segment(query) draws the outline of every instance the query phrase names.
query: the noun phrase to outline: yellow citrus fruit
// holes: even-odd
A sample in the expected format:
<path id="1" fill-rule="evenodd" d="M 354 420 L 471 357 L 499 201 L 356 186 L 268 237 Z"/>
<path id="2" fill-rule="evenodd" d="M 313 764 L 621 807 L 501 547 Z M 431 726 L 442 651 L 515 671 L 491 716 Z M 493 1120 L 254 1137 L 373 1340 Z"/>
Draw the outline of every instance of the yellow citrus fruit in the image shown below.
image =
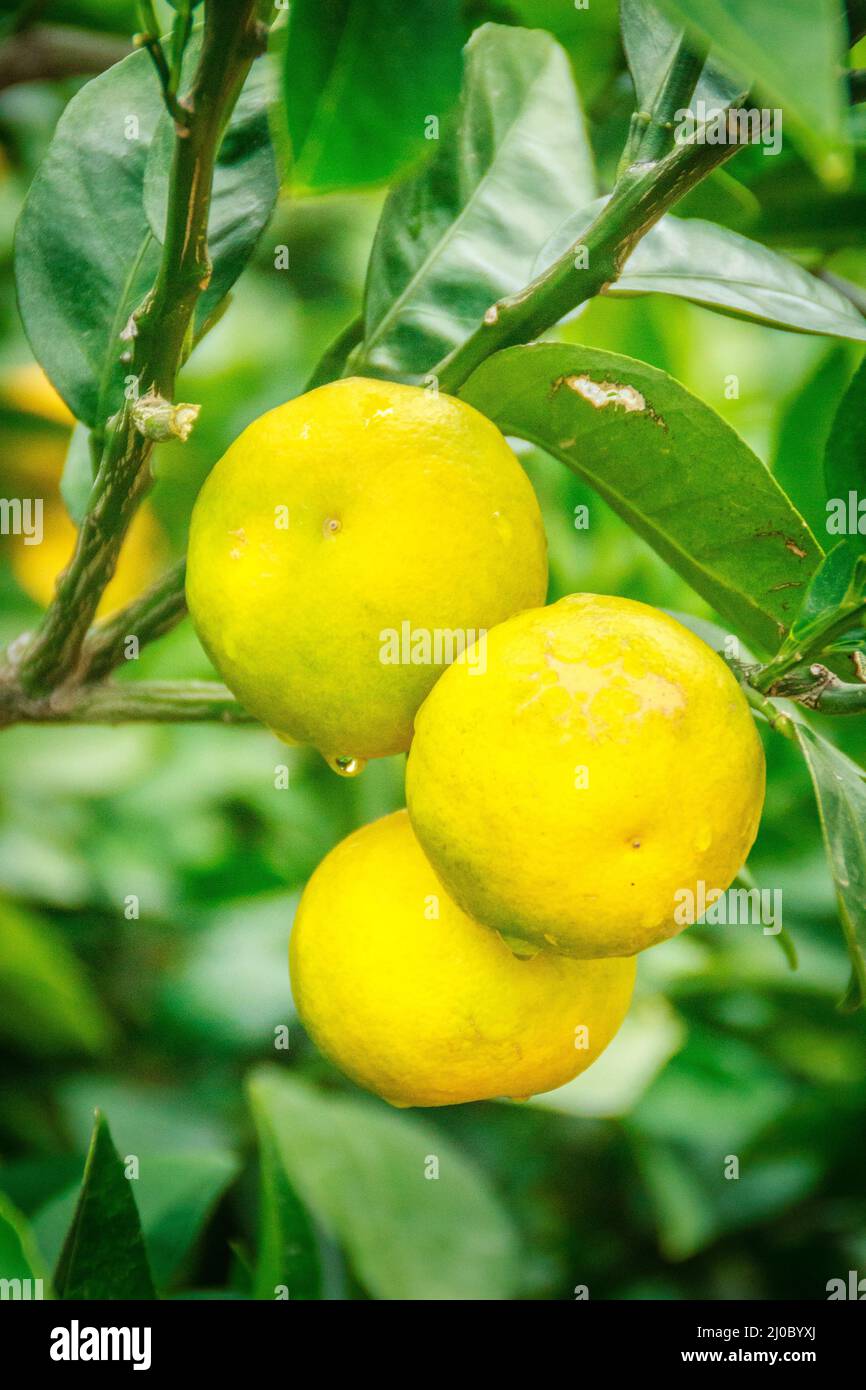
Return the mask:
<path id="1" fill-rule="evenodd" d="M 11 564 L 17 581 L 28 595 L 45 607 L 54 595 L 57 578 L 71 558 L 75 542 L 76 528 L 61 501 L 45 498 L 42 519 L 42 540 L 37 544 L 26 544 L 23 536 L 13 537 Z M 151 508 L 145 503 L 136 513 L 121 551 L 115 575 L 103 594 L 96 616 L 102 619 L 133 599 L 162 573 L 167 556 L 167 547 L 164 534 Z"/>
<path id="2" fill-rule="evenodd" d="M 352 378 L 324 386 L 263 415 L 243 432 L 208 476 L 193 512 L 188 553 L 187 596 L 193 620 L 212 661 L 247 710 L 289 741 L 313 744 L 330 760 L 381 756 L 406 750 L 415 712 L 445 664 L 480 631 L 543 599 L 547 587 L 546 547 L 540 513 L 531 485 L 498 429 L 485 417 L 456 399 L 392 382 Z"/>
<path id="3" fill-rule="evenodd" d="M 442 882 L 465 912 L 508 936 L 580 957 L 621 956 L 642 950 L 675 934 L 704 910 L 701 892 L 725 891 L 743 864 L 757 832 L 765 786 L 764 753 L 745 698 L 724 662 L 694 634 L 659 610 L 622 598 L 579 594 L 511 619 L 488 634 L 484 675 L 461 660 L 445 673 L 419 712 L 407 770 L 407 800 L 415 831 Z"/>
<path id="4" fill-rule="evenodd" d="M 447 897 L 417 843 L 404 810 L 358 829 L 334 848 L 316 869 L 302 897 L 291 936 L 290 967 L 295 1001 L 303 1022 L 318 1046 L 353 1080 L 397 1106 L 437 1106 L 499 1097 L 522 1098 L 560 1086 L 591 1065 L 614 1036 L 629 1007 L 636 969 L 632 960 L 572 961 L 549 951 L 519 960 L 493 932 L 471 920 Z"/>
<path id="5" fill-rule="evenodd" d="M 73 416 L 42 369 L 34 361 L 6 368 L 0 376 L 0 396 L 6 404 L 27 413 L 58 424 L 72 426 L 75 422 Z"/>

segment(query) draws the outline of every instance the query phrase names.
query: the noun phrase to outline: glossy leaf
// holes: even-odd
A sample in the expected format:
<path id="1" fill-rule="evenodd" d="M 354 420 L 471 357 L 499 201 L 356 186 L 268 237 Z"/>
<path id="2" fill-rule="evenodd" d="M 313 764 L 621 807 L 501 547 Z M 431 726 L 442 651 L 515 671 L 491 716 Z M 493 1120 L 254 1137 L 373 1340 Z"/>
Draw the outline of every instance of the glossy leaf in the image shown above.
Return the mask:
<path id="1" fill-rule="evenodd" d="M 803 644 L 809 642 L 831 622 L 850 617 L 852 622 L 866 605 L 866 555 L 843 540 L 829 552 L 813 576 L 801 606 L 791 626 L 790 640 Z"/>
<path id="2" fill-rule="evenodd" d="M 0 906 L 0 1036 L 37 1054 L 50 1055 L 72 1051 L 95 1053 L 101 1051 L 109 1040 L 110 1022 L 76 958 L 69 950 L 58 932 L 40 919 L 6 903 Z"/>
<path id="3" fill-rule="evenodd" d="M 95 475 L 93 456 L 90 444 L 90 431 L 79 422 L 71 433 L 60 482 L 60 491 L 69 516 L 79 525 L 84 515 Z"/>
<path id="4" fill-rule="evenodd" d="M 724 421 L 667 374 L 626 357 L 583 347 L 546 344 L 508 349 L 493 356 L 471 376 L 459 395 L 491 418 L 505 434 L 529 440 L 561 460 L 590 485 L 737 630 L 762 649 L 775 651 L 822 553 L 808 529 L 763 464 Z"/>
<path id="5" fill-rule="evenodd" d="M 279 189 L 277 168 L 269 131 L 270 75 L 266 63 L 256 62 L 235 107 L 215 164 L 208 234 L 209 249 L 213 266 L 212 277 L 196 308 L 196 324 L 200 330 L 220 304 L 247 263 L 273 211 Z M 144 204 L 150 227 L 157 239 L 163 240 L 167 211 L 168 177 L 175 134 L 173 122 L 164 114 L 158 125 L 150 150 L 145 171 Z M 194 59 L 198 46 L 190 49 Z"/>
<path id="6" fill-rule="evenodd" d="M 847 534 L 852 543 L 866 550 L 866 360 L 855 374 L 834 418 L 827 445 L 824 462 L 824 474 L 827 497 L 841 502 L 840 534 Z M 832 525 L 828 518 L 828 531 Z"/>
<path id="7" fill-rule="evenodd" d="M 46 1292 L 48 1282 L 43 1268 L 40 1254 L 36 1247 L 29 1225 L 25 1218 L 13 1205 L 4 1194 L 0 1192 L 0 1281 L 21 1281 L 28 1294 L 21 1295 L 36 1298 L 41 1284 L 42 1296 Z"/>
<path id="8" fill-rule="evenodd" d="M 438 1130 L 413 1116 L 391 1112 L 370 1102 L 322 1094 L 274 1068 L 262 1068 L 254 1073 L 250 1089 L 254 1110 L 266 1116 L 290 1184 L 344 1248 L 359 1280 L 375 1298 L 410 1300 L 493 1300 L 510 1297 L 518 1270 L 515 1237 L 509 1221 L 482 1174 Z M 438 1161 L 438 1180 L 425 1179 L 425 1167 L 434 1156 Z"/>
<path id="9" fill-rule="evenodd" d="M 866 320 L 839 291 L 808 273 L 789 259 L 729 229 L 698 218 L 683 219 L 668 215 L 649 231 L 632 252 L 619 278 L 604 292 L 612 296 L 657 293 L 673 295 L 720 312 L 793 331 L 866 342 Z M 601 200 L 571 216 L 555 233 L 537 259 L 532 273 L 537 275 L 579 239 L 604 204 Z"/>
<path id="10" fill-rule="evenodd" d="M 567 57 L 556 41 L 541 32 L 485 24 L 467 44 L 458 130 L 442 137 L 434 159 L 413 178 L 393 189 L 384 207 L 371 256 L 365 300 L 365 343 L 352 355 L 354 368 L 384 374 L 422 374 L 471 332 L 493 300 L 526 284 L 540 248 L 572 209 L 587 204 L 596 192 L 590 149 Z"/>
<path id="11" fill-rule="evenodd" d="M 805 379 L 795 379 L 778 417 L 777 436 L 771 460 L 771 468 L 775 476 L 817 536 L 823 538 L 828 535 L 828 513 L 823 464 L 825 449 L 835 412 L 844 393 L 846 381 L 850 373 L 850 345 L 835 342 L 830 344 Z M 829 548 L 836 540 L 831 534 L 824 544 Z"/>
<path id="12" fill-rule="evenodd" d="M 635 88 L 637 109 L 646 112 L 651 111 L 676 50 L 682 29 L 650 0 L 620 0 L 620 11 L 622 40 Z M 722 72 L 718 65 L 707 63 L 695 91 L 695 98 L 704 100 L 709 107 L 727 104 L 743 90 L 743 83 L 737 78 Z"/>
<path id="13" fill-rule="evenodd" d="M 318 192 L 383 182 L 405 163 L 420 156 L 426 150 L 425 126 L 431 116 L 443 122 L 457 96 L 460 70 L 461 18 L 458 0 L 414 0 L 410 6 L 398 0 L 292 0 L 285 49 L 284 104 L 294 156 L 293 182 L 298 189 Z"/>
<path id="14" fill-rule="evenodd" d="M 85 84 L 68 104 L 24 204 L 16 232 L 15 265 L 20 311 L 34 354 L 75 416 L 91 426 L 106 419 L 121 392 L 124 374 L 119 334 L 154 278 L 160 251 L 143 214 L 141 194 L 148 148 L 164 107 L 149 56 L 142 50 Z"/>
<path id="15" fill-rule="evenodd" d="M 798 142 L 824 177 L 837 180 L 847 167 L 844 128 L 844 88 L 839 76 L 846 48 L 843 9 L 838 0 L 702 0 L 698 6 L 691 0 L 659 0 L 667 14 L 713 48 L 720 58 L 746 77 L 755 80 L 757 106 L 769 101 L 782 107 Z"/>
<path id="16" fill-rule="evenodd" d="M 220 1197 L 238 1175 L 240 1165 L 234 1154 L 218 1151 L 201 1151 L 188 1153 L 141 1157 L 140 1178 L 133 1186 L 147 1247 L 149 1264 L 156 1284 L 162 1287 L 169 1282 L 198 1239 Z"/>
<path id="17" fill-rule="evenodd" d="M 317 364 L 306 385 L 305 390 L 309 391 L 334 380 L 341 375 L 351 352 L 362 340 L 364 331 L 363 317 L 360 315 L 350 321 L 329 345 Z"/>
<path id="18" fill-rule="evenodd" d="M 77 1207 L 59 1259 L 54 1281 L 58 1297 L 65 1299 L 153 1299 L 155 1295 L 131 1182 L 127 1179 L 104 1117 L 97 1113 Z"/>
<path id="19" fill-rule="evenodd" d="M 797 742 L 809 769 L 817 800 L 826 850 L 837 893 L 840 918 L 852 965 L 851 983 L 844 1003 L 847 1008 L 856 1009 L 866 1003 L 866 772 L 803 721 L 796 721 L 795 728 Z"/>
<path id="20" fill-rule="evenodd" d="M 259 1146 L 260 1190 L 260 1231 L 258 1257 L 255 1275 L 255 1296 L 260 1299 L 274 1299 L 280 1289 L 285 1288 L 292 1300 L 314 1300 L 322 1297 L 322 1275 L 317 1238 L 311 1219 L 288 1178 L 265 1106 L 258 1104 L 255 1089 L 252 1100 Z"/>
<path id="21" fill-rule="evenodd" d="M 223 1191 L 237 1176 L 239 1165 L 234 1155 L 216 1149 L 154 1155 L 135 1149 L 139 1164 L 139 1176 L 132 1184 L 154 1282 L 160 1288 L 167 1286 L 193 1247 Z M 40 1247 L 48 1257 L 58 1257 L 75 1211 L 78 1197 L 77 1184 L 57 1195 L 41 1209 L 34 1224 Z"/>
<path id="22" fill-rule="evenodd" d="M 89 426 L 101 424 L 118 405 L 128 367 L 121 360 L 121 332 L 153 282 L 159 262 L 173 129 L 167 118 L 151 59 L 141 50 L 84 85 L 67 106 L 25 202 L 16 232 L 15 265 L 21 316 L 35 355 L 76 417 Z M 217 164 L 211 224 L 213 277 L 196 310 L 198 329 L 210 317 L 244 266 L 273 208 L 277 190 L 275 166 L 268 133 L 265 65 L 255 66 L 224 138 Z"/>

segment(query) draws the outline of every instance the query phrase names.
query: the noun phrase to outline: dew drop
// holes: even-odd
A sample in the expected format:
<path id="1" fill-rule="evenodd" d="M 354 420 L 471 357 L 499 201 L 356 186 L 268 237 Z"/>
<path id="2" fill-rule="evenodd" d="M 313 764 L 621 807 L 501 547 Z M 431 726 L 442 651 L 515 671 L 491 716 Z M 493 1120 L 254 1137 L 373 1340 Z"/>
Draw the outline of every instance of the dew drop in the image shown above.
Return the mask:
<path id="1" fill-rule="evenodd" d="M 366 759 L 347 755 L 327 757 L 326 760 L 331 768 L 339 775 L 346 778 L 354 778 L 363 772 L 367 764 Z"/>
<path id="2" fill-rule="evenodd" d="M 529 942 L 523 939 L 500 931 L 499 935 L 501 939 L 515 957 L 520 960 L 531 960 L 543 949 L 537 944 Z"/>

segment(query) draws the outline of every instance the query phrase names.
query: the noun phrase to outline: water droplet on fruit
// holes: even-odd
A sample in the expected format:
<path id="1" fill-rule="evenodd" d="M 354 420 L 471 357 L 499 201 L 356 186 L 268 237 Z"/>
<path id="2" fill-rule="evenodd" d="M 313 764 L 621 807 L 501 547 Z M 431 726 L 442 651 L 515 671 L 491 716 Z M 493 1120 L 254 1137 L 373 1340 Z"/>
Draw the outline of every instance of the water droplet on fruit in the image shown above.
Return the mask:
<path id="1" fill-rule="evenodd" d="M 521 938 L 510 935 L 499 931 L 499 935 L 503 942 L 518 960 L 531 960 L 543 949 L 537 944 L 529 942 Z"/>
<path id="2" fill-rule="evenodd" d="M 698 832 L 695 842 L 695 850 L 702 853 L 708 850 L 712 843 L 712 833 L 709 827 L 702 827 Z"/>
<path id="3" fill-rule="evenodd" d="M 347 778 L 354 778 L 363 772 L 367 764 L 365 759 L 347 755 L 326 758 L 329 765 L 338 775 Z"/>

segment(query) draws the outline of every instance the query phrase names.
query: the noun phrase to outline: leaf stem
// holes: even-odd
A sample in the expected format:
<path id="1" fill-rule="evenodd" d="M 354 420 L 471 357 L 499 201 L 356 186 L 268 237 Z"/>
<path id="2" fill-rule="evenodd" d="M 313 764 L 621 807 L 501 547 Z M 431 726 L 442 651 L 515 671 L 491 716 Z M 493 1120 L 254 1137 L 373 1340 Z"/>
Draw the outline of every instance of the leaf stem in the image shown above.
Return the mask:
<path id="1" fill-rule="evenodd" d="M 792 741 L 796 741 L 796 731 L 794 721 L 774 704 L 771 700 L 759 691 L 746 679 L 740 673 L 740 681 L 743 692 L 751 707 L 764 718 L 769 725 L 775 732 Z"/>
<path id="2" fill-rule="evenodd" d="M 676 113 L 684 108 L 693 95 L 705 63 L 705 53 L 696 51 L 682 35 L 658 92 L 651 113 L 636 113 L 637 119 L 633 125 L 627 150 L 634 140 L 638 144 L 633 158 L 642 161 L 652 161 L 661 158 L 672 146 Z"/>
<path id="3" fill-rule="evenodd" d="M 163 96 L 167 109 L 179 131 L 189 129 L 189 111 L 184 109 L 177 100 L 177 85 L 179 78 L 179 64 L 170 66 L 164 52 L 159 34 L 159 29 L 152 0 L 137 0 L 143 31 L 135 36 L 136 45 L 145 48 L 153 61 L 163 92 Z M 174 26 L 182 16 L 178 15 Z"/>
<path id="4" fill-rule="evenodd" d="M 550 328 L 566 314 L 601 291 L 618 278 L 627 259 L 637 242 L 688 190 L 738 151 L 738 144 L 710 144 L 700 140 L 700 129 L 694 138 L 679 145 L 659 161 L 633 163 L 618 180 L 610 199 L 580 240 L 529 285 L 491 306 L 474 332 L 433 370 L 443 391 L 454 393 L 486 358 L 502 348 L 532 340 Z"/>

